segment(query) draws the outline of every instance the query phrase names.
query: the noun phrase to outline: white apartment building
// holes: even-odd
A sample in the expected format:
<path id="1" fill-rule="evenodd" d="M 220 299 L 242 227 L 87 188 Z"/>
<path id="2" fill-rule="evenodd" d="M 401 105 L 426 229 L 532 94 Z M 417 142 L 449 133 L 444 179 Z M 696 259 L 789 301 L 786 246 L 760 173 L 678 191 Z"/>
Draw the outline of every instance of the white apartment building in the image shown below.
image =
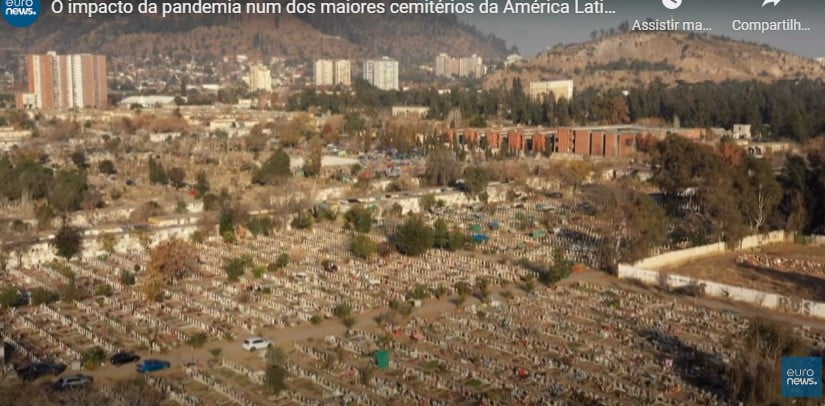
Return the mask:
<path id="1" fill-rule="evenodd" d="M 381 90 L 399 90 L 399 68 L 398 61 L 387 57 L 376 60 L 368 60 L 364 62 L 363 78 L 371 84 Z"/>
<path id="2" fill-rule="evenodd" d="M 334 85 L 351 86 L 351 64 L 349 60 L 336 60 L 334 63 L 334 77 L 333 79 Z"/>
<path id="3" fill-rule="evenodd" d="M 257 90 L 270 91 L 272 88 L 272 81 L 271 72 L 269 68 L 261 64 L 256 64 L 249 67 L 249 73 L 247 78 L 247 82 L 251 91 L 259 91 Z"/>
<path id="4" fill-rule="evenodd" d="M 334 83 L 334 62 L 330 60 L 322 60 L 324 59 L 315 61 L 314 74 L 314 82 L 315 86 L 332 86 Z"/>

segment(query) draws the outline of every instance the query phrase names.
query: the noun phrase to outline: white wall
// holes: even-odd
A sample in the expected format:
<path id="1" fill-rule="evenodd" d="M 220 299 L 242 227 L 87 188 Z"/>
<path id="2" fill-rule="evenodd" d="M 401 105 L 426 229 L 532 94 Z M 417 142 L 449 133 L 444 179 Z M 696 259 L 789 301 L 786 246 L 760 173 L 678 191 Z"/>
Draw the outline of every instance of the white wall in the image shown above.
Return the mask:
<path id="1" fill-rule="evenodd" d="M 646 258 L 635 263 L 634 265 L 640 268 L 655 269 L 671 265 L 679 264 L 694 259 L 701 257 L 723 253 L 729 251 L 724 243 L 716 243 L 707 245 L 680 250 L 673 251 Z M 771 244 L 789 241 L 793 241 L 794 234 L 781 231 L 775 231 L 770 233 L 750 236 L 744 238 L 740 244 L 739 249 L 749 249 Z"/>
<path id="2" fill-rule="evenodd" d="M 694 284 L 705 285 L 705 292 L 707 296 L 719 297 L 786 312 L 825 319 L 825 303 L 817 302 L 739 287 L 678 275 L 666 274 L 666 282 L 669 287 L 676 288 Z M 660 271 L 648 270 L 628 265 L 619 264 L 618 277 L 636 279 L 648 284 L 660 284 Z"/>
<path id="3" fill-rule="evenodd" d="M 647 258 L 640 261 L 633 265 L 619 264 L 617 277 L 635 279 L 648 284 L 658 284 L 664 281 L 668 287 L 675 288 L 696 284 L 705 286 L 705 295 L 743 302 L 758 306 L 801 315 L 821 318 L 825 319 L 825 303 L 817 302 L 766 292 L 673 274 L 664 274 L 652 269 L 681 263 L 704 256 L 727 252 L 728 250 L 724 243 L 718 243 L 688 249 L 675 251 Z M 745 238 L 740 245 L 740 249 L 749 249 L 761 246 L 788 241 L 793 241 L 795 234 L 776 231 L 767 234 L 750 236 Z M 813 238 L 817 242 L 825 238 Z"/>

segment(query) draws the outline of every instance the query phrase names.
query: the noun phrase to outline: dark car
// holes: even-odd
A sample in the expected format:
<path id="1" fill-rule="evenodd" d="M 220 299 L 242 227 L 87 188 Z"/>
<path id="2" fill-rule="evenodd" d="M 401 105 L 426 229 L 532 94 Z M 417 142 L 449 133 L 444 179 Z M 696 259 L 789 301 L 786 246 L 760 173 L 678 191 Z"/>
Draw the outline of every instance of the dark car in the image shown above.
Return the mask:
<path id="1" fill-rule="evenodd" d="M 171 363 L 167 361 L 155 359 L 148 359 L 138 363 L 136 367 L 136 371 L 143 373 L 156 371 L 166 369 L 171 367 Z"/>
<path id="2" fill-rule="evenodd" d="M 62 376 L 59 380 L 54 383 L 54 388 L 60 390 L 87 387 L 93 383 L 93 377 L 86 375 L 76 374 L 68 375 Z"/>
<path id="3" fill-rule="evenodd" d="M 111 356 L 110 361 L 112 365 L 121 365 L 138 361 L 142 358 L 136 354 L 129 352 L 124 351 L 120 351 Z"/>
<path id="4" fill-rule="evenodd" d="M 25 381 L 31 381 L 48 374 L 55 375 L 61 374 L 66 369 L 66 365 L 58 363 L 41 362 L 28 365 L 17 369 L 16 372 L 21 379 Z"/>

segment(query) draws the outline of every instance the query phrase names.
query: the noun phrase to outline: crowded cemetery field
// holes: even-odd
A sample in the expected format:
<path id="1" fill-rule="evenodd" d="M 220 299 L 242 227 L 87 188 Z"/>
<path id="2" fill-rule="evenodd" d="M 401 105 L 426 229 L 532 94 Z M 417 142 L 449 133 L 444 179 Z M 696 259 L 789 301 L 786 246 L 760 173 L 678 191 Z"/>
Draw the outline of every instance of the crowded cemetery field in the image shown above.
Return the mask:
<path id="1" fill-rule="evenodd" d="M 79 299 L 24 306 L 5 313 L 2 332 L 11 366 L 50 360 L 94 376 L 103 388 L 116 381 L 140 376 L 132 366 L 115 367 L 89 354 L 130 350 L 144 357 L 171 361 L 171 369 L 142 375 L 142 379 L 173 402 L 184 405 L 263 404 L 455 405 L 490 404 L 646 404 L 701 405 L 726 403 L 725 383 L 716 381 L 730 363 L 750 320 L 735 312 L 623 282 L 586 268 L 595 262 L 598 231 L 608 226 L 577 204 L 561 198 L 520 199 L 481 208 L 435 208 L 426 220 L 442 219 L 452 228 L 480 237 L 473 250 L 430 250 L 418 257 L 385 252 L 365 261 L 354 257 L 349 248 L 353 233 L 336 221 L 319 222 L 311 229 L 283 230 L 273 235 L 241 236 L 232 243 L 216 237 L 189 243 L 197 258 L 199 271 L 162 287 L 162 301 L 147 300 L 139 287 L 147 276 L 151 250 L 134 250 L 6 269 L 4 283 L 31 288 L 71 286 Z M 538 263 L 558 250 L 566 253 L 566 259 L 582 270 L 553 287 L 537 284 L 525 262 Z M 267 382 L 271 351 L 246 352 L 241 346 L 243 339 L 255 336 L 266 337 L 283 353 L 278 363 L 284 370 L 283 390 L 274 395 Z M 799 261 L 814 259 L 819 251 L 796 245 L 765 248 L 760 255 L 784 255 Z M 821 350 L 825 342 L 818 328 L 797 330 L 807 343 Z M 380 245 L 392 224 L 381 220 L 366 236 Z M 233 262 L 246 262 L 247 270 L 230 280 L 226 266 Z M 288 262 L 272 268 L 285 253 Z"/>
<path id="2" fill-rule="evenodd" d="M 710 281 L 815 301 L 825 301 L 825 247 L 818 245 L 809 245 L 793 243 L 782 243 L 769 245 L 745 251 L 732 252 L 698 258 L 679 264 L 662 267 L 664 272 Z"/>

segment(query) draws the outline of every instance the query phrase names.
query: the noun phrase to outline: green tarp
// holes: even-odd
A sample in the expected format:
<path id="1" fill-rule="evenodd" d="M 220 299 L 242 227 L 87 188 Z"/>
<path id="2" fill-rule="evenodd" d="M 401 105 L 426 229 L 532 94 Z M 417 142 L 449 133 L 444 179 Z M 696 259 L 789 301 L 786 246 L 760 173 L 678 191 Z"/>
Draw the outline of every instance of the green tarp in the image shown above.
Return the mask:
<path id="1" fill-rule="evenodd" d="M 379 369 L 384 369 L 389 368 L 390 360 L 390 355 L 389 351 L 385 349 L 380 349 L 375 354 L 375 361 Z"/>

